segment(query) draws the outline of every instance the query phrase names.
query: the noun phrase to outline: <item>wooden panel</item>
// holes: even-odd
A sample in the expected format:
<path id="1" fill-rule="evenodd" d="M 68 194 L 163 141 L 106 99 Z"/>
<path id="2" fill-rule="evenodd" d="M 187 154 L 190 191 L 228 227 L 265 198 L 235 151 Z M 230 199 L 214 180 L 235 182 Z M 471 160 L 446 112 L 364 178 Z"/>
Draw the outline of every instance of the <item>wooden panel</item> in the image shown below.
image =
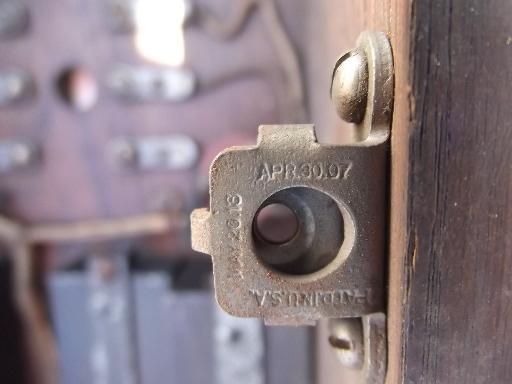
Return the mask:
<path id="1" fill-rule="evenodd" d="M 405 382 L 427 383 L 510 383 L 512 379 L 512 304 L 512 150 L 512 118 L 510 86 L 512 82 L 512 4 L 509 0 L 475 1 L 429 1 L 417 0 L 413 9 L 412 50 L 412 115 L 409 145 L 409 177 L 407 220 L 407 250 L 404 262 L 403 377 Z"/>
<path id="2" fill-rule="evenodd" d="M 387 383 L 509 383 L 512 379 L 512 333 L 510 328 L 512 313 L 512 256 L 511 163 L 512 116 L 510 91 L 512 63 L 512 4 L 508 1 L 436 1 L 416 0 L 409 4 L 399 1 L 367 2 L 366 24 L 372 28 L 388 30 L 393 44 L 396 75 L 396 95 L 392 139 L 391 217 L 390 232 L 389 341 L 390 362 Z"/>

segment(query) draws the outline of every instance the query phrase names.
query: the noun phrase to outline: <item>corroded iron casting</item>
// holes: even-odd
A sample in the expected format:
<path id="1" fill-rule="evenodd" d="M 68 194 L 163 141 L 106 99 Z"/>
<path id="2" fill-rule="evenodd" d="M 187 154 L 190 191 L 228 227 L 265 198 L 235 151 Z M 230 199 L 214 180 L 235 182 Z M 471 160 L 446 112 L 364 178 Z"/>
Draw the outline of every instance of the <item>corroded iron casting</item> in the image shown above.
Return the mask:
<path id="1" fill-rule="evenodd" d="M 321 318 L 357 317 L 384 311 L 384 272 L 386 213 L 386 191 L 388 144 L 393 88 L 392 58 L 387 38 L 381 33 L 365 33 L 360 37 L 355 55 L 345 55 L 338 61 L 333 78 L 333 99 L 339 113 L 358 123 L 361 140 L 345 146 L 318 144 L 313 125 L 268 125 L 259 127 L 257 146 L 229 148 L 218 155 L 210 168 L 210 209 L 196 209 L 192 214 L 192 241 L 194 249 L 212 255 L 216 296 L 222 308 L 231 314 L 244 317 L 260 317 L 270 324 L 310 324 Z M 355 63 L 342 64 L 347 58 Z M 346 87 L 336 92 L 335 87 Z"/>

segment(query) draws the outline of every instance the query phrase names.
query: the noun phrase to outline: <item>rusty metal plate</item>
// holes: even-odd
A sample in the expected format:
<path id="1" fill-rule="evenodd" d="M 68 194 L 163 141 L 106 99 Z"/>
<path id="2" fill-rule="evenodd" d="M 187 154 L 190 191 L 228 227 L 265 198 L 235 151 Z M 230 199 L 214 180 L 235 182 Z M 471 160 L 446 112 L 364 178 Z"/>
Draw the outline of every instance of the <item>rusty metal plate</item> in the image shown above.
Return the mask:
<path id="1" fill-rule="evenodd" d="M 210 178 L 211 210 L 196 210 L 192 215 L 192 236 L 194 249 L 213 255 L 216 296 L 220 305 L 232 315 L 264 318 L 269 322 L 308 323 L 322 317 L 354 316 L 383 310 L 384 300 L 381 288 L 383 284 L 384 218 L 386 200 L 382 191 L 386 181 L 387 135 L 370 145 L 366 142 L 343 147 L 317 144 L 312 125 L 260 126 L 258 146 L 229 149 L 219 155 L 212 164 Z M 285 244 L 267 244 L 255 234 L 253 222 L 259 209 L 270 202 L 286 204 L 298 215 L 299 232 Z"/>
<path id="2" fill-rule="evenodd" d="M 390 117 L 392 107 L 393 79 L 391 50 L 384 33 L 362 33 L 356 50 L 365 57 L 355 63 L 364 70 L 352 71 L 350 66 L 343 66 L 333 75 L 333 87 L 343 86 L 355 74 L 361 86 L 346 88 L 364 90 L 366 96 L 354 98 L 364 113 L 358 123 L 361 141 L 343 146 L 318 144 L 312 125 L 269 125 L 260 127 L 257 145 L 252 147 L 234 147 L 219 154 L 210 168 L 210 209 L 195 210 L 192 214 L 192 243 L 195 250 L 211 254 L 213 259 L 215 288 L 218 302 L 230 314 L 245 317 L 263 317 L 267 323 L 312 323 L 322 317 L 354 317 L 382 311 L 384 307 L 384 269 L 387 160 Z M 337 68 L 348 56 L 344 56 L 337 62 Z"/>

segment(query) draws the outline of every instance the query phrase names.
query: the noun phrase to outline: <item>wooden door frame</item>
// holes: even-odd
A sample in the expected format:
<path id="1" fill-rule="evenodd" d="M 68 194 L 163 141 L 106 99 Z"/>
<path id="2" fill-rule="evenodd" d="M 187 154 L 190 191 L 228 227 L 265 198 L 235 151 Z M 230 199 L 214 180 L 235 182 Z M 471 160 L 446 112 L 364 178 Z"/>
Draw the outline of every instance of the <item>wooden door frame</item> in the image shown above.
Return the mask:
<path id="1" fill-rule="evenodd" d="M 512 239 L 512 150 L 512 98 L 509 89 L 512 82 L 512 3 L 506 0 L 474 1 L 415 0 L 411 2 L 390 1 L 366 1 L 365 21 L 370 29 L 386 30 L 393 45 L 396 77 L 395 105 L 392 136 L 388 313 L 389 351 L 388 383 L 509 383 L 512 379 Z"/>

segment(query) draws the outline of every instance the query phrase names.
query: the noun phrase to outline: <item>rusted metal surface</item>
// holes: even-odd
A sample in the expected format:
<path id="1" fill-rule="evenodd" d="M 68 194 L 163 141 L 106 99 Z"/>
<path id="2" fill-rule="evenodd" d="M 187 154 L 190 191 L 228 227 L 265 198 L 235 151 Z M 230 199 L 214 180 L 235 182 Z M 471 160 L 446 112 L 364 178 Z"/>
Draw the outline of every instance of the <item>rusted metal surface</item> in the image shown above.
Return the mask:
<path id="1" fill-rule="evenodd" d="M 345 367 L 357 369 L 362 368 L 364 359 L 364 346 L 362 325 L 361 318 L 347 318 L 343 319 L 329 319 L 329 335 L 328 339 L 329 343 L 335 352 L 337 358 Z"/>
<path id="2" fill-rule="evenodd" d="M 383 309 L 383 276 L 384 218 L 385 196 L 380 192 L 385 179 L 387 149 L 385 144 L 387 137 L 373 146 L 355 145 L 349 147 L 323 146 L 316 142 L 313 127 L 309 125 L 292 126 L 264 126 L 260 128 L 259 145 L 254 148 L 228 150 L 216 158 L 211 170 L 210 210 L 196 210 L 192 215 L 193 246 L 196 250 L 212 254 L 217 298 L 223 308 L 234 315 L 262 317 L 271 322 L 310 322 L 322 317 L 355 316 Z M 253 218 L 260 207 L 276 202 L 285 203 L 299 216 L 299 231 L 293 239 L 284 244 L 277 245 L 258 240 L 253 233 Z M 373 177 L 368 177 L 367 172 L 371 168 Z"/>
<path id="3" fill-rule="evenodd" d="M 338 359 L 353 374 L 351 383 L 356 384 L 381 384 L 385 381 L 387 358 L 386 317 L 384 313 L 373 313 L 375 314 L 366 315 L 361 318 L 331 319 L 329 325 L 331 334 L 329 338 L 330 345 L 335 348 Z"/>
<path id="4" fill-rule="evenodd" d="M 218 303 L 229 313 L 239 316 L 264 318 L 267 323 L 311 323 L 322 317 L 354 317 L 381 311 L 383 307 L 383 270 L 385 243 L 386 180 L 389 127 L 393 88 L 392 60 L 389 44 L 385 36 L 378 33 L 364 33 L 358 41 L 358 47 L 368 59 L 367 98 L 364 117 L 358 127 L 364 140 L 344 146 L 322 145 L 317 142 L 313 125 L 260 126 L 257 146 L 231 148 L 218 155 L 210 168 L 210 210 L 200 209 L 192 212 L 192 241 L 194 249 L 213 255 L 215 286 Z M 278 244 L 264 240 L 254 232 L 255 218 L 262 208 L 275 203 L 289 207 L 298 218 L 299 229 L 290 241 Z"/>

